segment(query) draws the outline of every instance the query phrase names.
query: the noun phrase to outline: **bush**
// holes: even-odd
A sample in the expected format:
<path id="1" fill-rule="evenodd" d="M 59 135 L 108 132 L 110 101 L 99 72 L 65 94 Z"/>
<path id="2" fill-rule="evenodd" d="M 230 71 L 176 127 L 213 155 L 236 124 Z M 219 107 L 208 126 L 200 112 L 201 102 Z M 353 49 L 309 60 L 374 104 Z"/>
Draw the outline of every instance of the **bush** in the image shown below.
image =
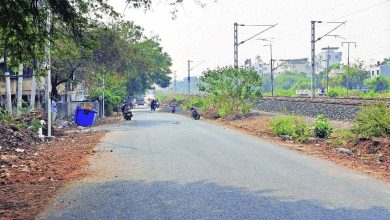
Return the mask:
<path id="1" fill-rule="evenodd" d="M 334 133 L 334 137 L 331 140 L 331 142 L 337 146 L 345 147 L 348 148 L 352 148 L 357 142 L 357 138 L 355 134 L 350 130 L 352 129 L 341 130 L 343 129 L 335 129 Z"/>
<path id="2" fill-rule="evenodd" d="M 337 97 L 338 95 L 337 91 L 333 89 L 331 89 L 327 92 L 326 96 L 331 97 Z"/>
<path id="3" fill-rule="evenodd" d="M 319 115 L 314 123 L 312 128 L 314 137 L 321 138 L 328 138 L 331 134 L 333 129 L 327 120 L 327 118 L 323 115 Z"/>
<path id="4" fill-rule="evenodd" d="M 355 124 L 353 128 L 354 133 L 364 137 L 390 137 L 390 109 L 388 105 L 382 102 L 373 103 L 368 105 L 363 106 L 357 114 L 355 118 Z"/>
<path id="5" fill-rule="evenodd" d="M 290 136 L 299 142 L 302 143 L 307 141 L 309 137 L 309 131 L 308 126 L 307 126 L 302 118 L 295 116 L 288 115 L 286 116 L 277 116 L 272 119 L 271 124 L 273 132 L 275 135 L 280 136 L 286 135 Z"/>
<path id="6" fill-rule="evenodd" d="M 215 70 L 210 70 L 204 73 L 204 76 L 200 77 L 202 82 L 199 87 L 199 90 L 206 93 L 213 108 L 217 110 L 219 115 L 228 117 L 231 116 L 242 115 L 248 113 L 252 107 L 262 96 L 261 90 L 262 82 L 261 78 L 257 72 L 253 70 L 249 70 L 241 68 L 226 67 L 224 68 L 219 68 Z"/>

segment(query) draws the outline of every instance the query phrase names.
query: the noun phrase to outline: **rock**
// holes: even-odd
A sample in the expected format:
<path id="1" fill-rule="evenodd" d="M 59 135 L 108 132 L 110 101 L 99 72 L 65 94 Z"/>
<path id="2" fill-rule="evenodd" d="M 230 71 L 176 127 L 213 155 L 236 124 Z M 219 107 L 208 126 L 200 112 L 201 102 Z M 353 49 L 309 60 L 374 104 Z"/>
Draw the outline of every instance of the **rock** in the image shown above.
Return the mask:
<path id="1" fill-rule="evenodd" d="M 382 162 L 386 162 L 388 159 L 386 156 L 382 155 L 379 157 L 379 161 Z"/>
<path id="2" fill-rule="evenodd" d="M 19 153 L 22 153 L 26 150 L 24 149 L 16 148 L 15 151 Z"/>
<path id="3" fill-rule="evenodd" d="M 0 158 L 0 163 L 3 164 L 3 163 L 6 164 L 11 164 L 17 160 L 18 158 L 18 156 L 14 155 L 1 155 Z"/>
<path id="4" fill-rule="evenodd" d="M 344 148 L 336 148 L 336 150 L 340 153 L 345 154 L 351 156 L 352 155 L 352 151 L 348 149 Z"/>

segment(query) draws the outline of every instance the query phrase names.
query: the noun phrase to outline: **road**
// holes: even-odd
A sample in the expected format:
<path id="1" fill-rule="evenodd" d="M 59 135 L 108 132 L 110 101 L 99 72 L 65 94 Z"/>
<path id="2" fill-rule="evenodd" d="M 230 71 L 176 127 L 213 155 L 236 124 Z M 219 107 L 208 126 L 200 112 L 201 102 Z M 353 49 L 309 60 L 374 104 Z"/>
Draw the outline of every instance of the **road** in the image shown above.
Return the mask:
<path id="1" fill-rule="evenodd" d="M 92 157 L 88 168 L 91 176 L 75 182 L 64 188 L 54 201 L 39 218 L 44 219 L 390 219 L 390 184 L 375 179 L 369 176 L 355 172 L 321 159 L 299 153 L 242 133 L 202 121 L 194 121 L 184 116 L 139 110 L 134 113 L 134 121 L 97 128 L 110 130 L 99 148 L 97 154 Z"/>

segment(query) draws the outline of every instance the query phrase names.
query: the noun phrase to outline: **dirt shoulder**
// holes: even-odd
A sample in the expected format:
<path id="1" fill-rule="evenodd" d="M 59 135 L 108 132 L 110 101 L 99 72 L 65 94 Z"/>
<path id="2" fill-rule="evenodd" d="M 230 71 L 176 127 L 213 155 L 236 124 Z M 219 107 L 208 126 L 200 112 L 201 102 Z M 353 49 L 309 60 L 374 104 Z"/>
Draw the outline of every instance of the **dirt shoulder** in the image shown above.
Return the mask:
<path id="1" fill-rule="evenodd" d="M 316 156 L 336 163 L 354 170 L 369 174 L 377 178 L 390 182 L 390 144 L 388 140 L 372 140 L 370 139 L 360 140 L 350 149 L 346 152 L 341 151 L 342 147 L 334 144 L 329 140 L 324 140 L 314 139 L 305 144 L 296 144 L 290 139 L 283 138 L 274 136 L 270 124 L 270 120 L 276 114 L 270 113 L 258 113 L 246 118 L 238 120 L 209 120 L 209 122 L 214 123 L 244 132 L 244 133 L 262 138 L 288 148 L 302 153 Z M 335 128 L 344 129 L 349 127 L 352 124 L 348 122 L 331 121 L 331 123 Z M 308 122 L 313 119 L 307 118 Z"/>
<path id="2" fill-rule="evenodd" d="M 26 147 L 23 152 L 1 152 L 0 183 L 0 219 L 33 219 L 36 215 L 42 211 L 45 204 L 49 203 L 52 197 L 56 195 L 58 189 L 70 180 L 84 176 L 82 168 L 87 162 L 88 155 L 93 154 L 95 145 L 99 144 L 104 135 L 104 132 L 80 132 L 67 132 L 67 135 L 56 138 L 50 142 L 38 144 L 36 147 Z"/>

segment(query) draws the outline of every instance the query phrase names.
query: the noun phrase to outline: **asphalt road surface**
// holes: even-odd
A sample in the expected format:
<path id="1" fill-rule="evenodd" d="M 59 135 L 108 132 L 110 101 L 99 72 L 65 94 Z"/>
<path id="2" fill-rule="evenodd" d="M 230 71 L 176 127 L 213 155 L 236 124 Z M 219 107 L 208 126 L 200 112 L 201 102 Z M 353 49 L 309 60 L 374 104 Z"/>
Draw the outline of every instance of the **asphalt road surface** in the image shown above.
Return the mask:
<path id="1" fill-rule="evenodd" d="M 55 200 L 39 218 L 45 219 L 269 219 L 390 219 L 390 184 L 375 179 L 366 175 L 355 172 L 318 158 L 307 156 L 245 134 L 202 121 L 195 121 L 184 116 L 140 110 L 134 113 L 134 121 L 101 127 L 110 131 L 98 149 L 99 153 L 93 156 L 88 167 L 92 176 L 65 187 Z"/>

